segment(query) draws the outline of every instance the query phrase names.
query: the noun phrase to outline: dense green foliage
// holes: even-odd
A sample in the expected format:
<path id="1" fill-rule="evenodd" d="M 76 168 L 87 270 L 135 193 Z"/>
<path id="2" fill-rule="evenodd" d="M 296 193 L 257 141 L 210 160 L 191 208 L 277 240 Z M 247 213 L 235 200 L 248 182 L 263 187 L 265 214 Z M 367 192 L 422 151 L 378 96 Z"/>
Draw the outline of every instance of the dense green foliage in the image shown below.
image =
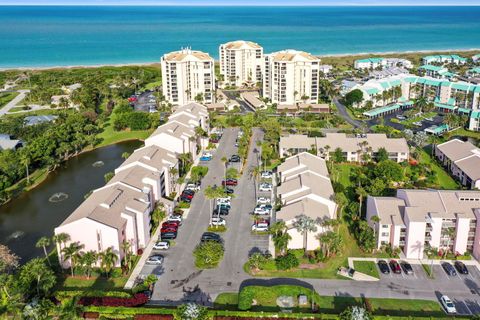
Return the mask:
<path id="1" fill-rule="evenodd" d="M 289 252 L 287 254 L 277 257 L 275 260 L 276 265 L 277 269 L 282 270 L 288 270 L 296 267 L 299 265 L 299 261 L 296 256 L 293 253 Z"/>
<path id="2" fill-rule="evenodd" d="M 223 244 L 213 241 L 208 241 L 200 244 L 195 248 L 194 252 L 195 262 L 195 266 L 200 269 L 209 269 L 217 267 L 224 255 L 224 249 Z"/>

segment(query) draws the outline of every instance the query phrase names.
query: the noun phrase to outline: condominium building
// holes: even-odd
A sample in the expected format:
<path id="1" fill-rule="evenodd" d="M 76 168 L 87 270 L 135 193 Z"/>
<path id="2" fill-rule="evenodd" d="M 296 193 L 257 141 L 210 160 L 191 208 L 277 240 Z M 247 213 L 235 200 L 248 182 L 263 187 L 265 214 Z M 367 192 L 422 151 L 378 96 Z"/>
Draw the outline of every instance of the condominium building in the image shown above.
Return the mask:
<path id="1" fill-rule="evenodd" d="M 105 186 L 93 191 L 80 206 L 55 229 L 55 234 L 65 233 L 69 235 L 70 239 L 65 245 L 76 243 L 82 245 L 82 252 L 92 251 L 101 252 L 109 248 L 118 256 L 116 266 L 119 266 L 124 257 L 123 242 L 129 242 L 133 253 L 145 248 L 151 239 L 151 214 L 157 205 L 162 204 L 167 214 L 172 214 L 175 202 L 167 198 L 174 192 L 180 192 L 177 184 L 179 165 L 179 154 L 191 152 L 194 159 L 200 151 L 201 145 L 196 137 L 195 127 L 208 128 L 208 113 L 205 106 L 194 103 L 177 108 L 167 123 L 159 127 L 150 137 L 146 139 L 145 146 L 134 151 L 115 171 L 115 175 Z M 64 258 L 61 247 L 57 245 L 59 261 L 65 267 L 69 266 L 69 260 Z"/>
<path id="2" fill-rule="evenodd" d="M 294 135 L 284 136 L 280 138 L 279 148 L 281 157 L 307 151 L 314 152 L 319 156 L 327 160 L 331 157 L 335 150 L 340 149 L 345 161 L 354 162 L 361 162 L 364 155 L 368 154 L 374 160 L 380 148 L 384 148 L 387 152 L 390 159 L 397 162 L 407 161 L 409 158 L 409 148 L 404 138 L 389 138 L 384 134 L 348 135 L 344 133 L 327 133 L 325 137 L 309 137 L 305 135 Z"/>
<path id="3" fill-rule="evenodd" d="M 467 58 L 462 57 L 458 55 L 452 54 L 454 55 L 431 55 L 423 57 L 422 60 L 423 64 L 427 65 L 430 64 L 451 64 L 449 63 L 460 65 L 458 64 L 463 64 L 467 63 Z"/>
<path id="4" fill-rule="evenodd" d="M 304 236 L 293 226 L 298 216 L 304 215 L 318 222 L 317 231 L 308 233 L 307 246 L 307 250 L 315 250 L 319 245 L 317 235 L 325 231 L 320 224 L 323 221 L 336 218 L 336 212 L 337 206 L 334 200 L 334 192 L 331 183 L 325 160 L 308 152 L 304 152 L 286 159 L 277 169 L 281 185 L 277 189 L 277 194 L 283 207 L 277 212 L 276 216 L 277 220 L 285 221 L 291 238 L 288 244 L 288 249 L 298 249 L 303 248 Z"/>
<path id="5" fill-rule="evenodd" d="M 480 229 L 478 224 L 480 211 L 480 192 L 474 191 L 452 190 L 411 190 L 399 189 L 395 197 L 375 197 L 369 196 L 367 200 L 366 217 L 370 224 L 376 231 L 378 248 L 384 245 L 388 245 L 401 248 L 407 259 L 423 259 L 426 248 L 435 248 L 461 254 L 468 252 L 472 253 L 477 260 L 480 256 Z M 371 219 L 376 215 L 380 220 L 378 224 Z"/>
<path id="6" fill-rule="evenodd" d="M 480 189 L 480 149 L 468 141 L 463 141 L 456 139 L 452 139 L 435 147 L 435 155 L 445 168 L 465 186 L 472 189 Z"/>
<path id="7" fill-rule="evenodd" d="M 409 60 L 405 59 L 395 58 L 368 58 L 364 59 L 355 60 L 354 65 L 354 69 L 374 69 L 388 67 L 395 67 L 412 68 L 413 64 Z"/>
<path id="8" fill-rule="evenodd" d="M 272 103 L 292 105 L 299 102 L 310 103 L 316 103 L 319 97 L 320 59 L 308 53 L 294 50 L 285 50 L 265 55 L 265 66 L 263 86 L 263 97 L 269 98 Z"/>
<path id="9" fill-rule="evenodd" d="M 230 85 L 240 87 L 245 85 L 250 86 L 262 81 L 262 72 L 264 59 L 263 54 L 263 49 L 259 44 L 248 41 L 239 40 L 219 45 L 220 73 L 224 77 L 224 81 Z"/>
<path id="10" fill-rule="evenodd" d="M 215 81 L 214 60 L 206 53 L 189 49 L 183 49 L 181 50 L 165 54 L 161 59 L 162 77 L 162 84 L 163 94 L 167 101 L 175 105 L 184 105 L 196 101 L 207 103 L 213 103 L 215 99 Z"/>
<path id="11" fill-rule="evenodd" d="M 442 79 L 449 79 L 455 77 L 455 74 L 451 73 L 448 69 L 442 66 L 428 65 L 424 65 L 420 67 L 419 66 L 419 71 L 425 75 L 433 78 Z"/>

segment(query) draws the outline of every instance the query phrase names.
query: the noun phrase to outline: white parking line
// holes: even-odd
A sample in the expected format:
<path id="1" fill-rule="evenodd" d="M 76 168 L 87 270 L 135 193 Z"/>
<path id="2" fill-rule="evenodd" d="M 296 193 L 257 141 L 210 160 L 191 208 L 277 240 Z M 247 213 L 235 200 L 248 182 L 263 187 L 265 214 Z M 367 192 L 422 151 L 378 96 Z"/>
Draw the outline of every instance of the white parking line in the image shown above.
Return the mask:
<path id="1" fill-rule="evenodd" d="M 461 301 L 461 303 L 463 303 L 468 311 L 470 313 L 468 314 L 473 314 L 473 313 L 468 306 L 464 301 Z"/>

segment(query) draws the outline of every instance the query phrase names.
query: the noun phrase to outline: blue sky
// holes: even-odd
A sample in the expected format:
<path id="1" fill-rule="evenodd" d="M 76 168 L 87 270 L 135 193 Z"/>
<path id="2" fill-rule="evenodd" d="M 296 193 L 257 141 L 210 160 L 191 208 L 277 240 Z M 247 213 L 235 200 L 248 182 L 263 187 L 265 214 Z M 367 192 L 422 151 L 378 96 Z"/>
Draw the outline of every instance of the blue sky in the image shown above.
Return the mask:
<path id="1" fill-rule="evenodd" d="M 36 4 L 41 5 L 45 4 L 52 5 L 141 5 L 480 5 L 480 0 L 392 0 L 342 0 L 338 1 L 330 0 L 82 0 L 0 0 L 0 5 L 5 5 Z"/>

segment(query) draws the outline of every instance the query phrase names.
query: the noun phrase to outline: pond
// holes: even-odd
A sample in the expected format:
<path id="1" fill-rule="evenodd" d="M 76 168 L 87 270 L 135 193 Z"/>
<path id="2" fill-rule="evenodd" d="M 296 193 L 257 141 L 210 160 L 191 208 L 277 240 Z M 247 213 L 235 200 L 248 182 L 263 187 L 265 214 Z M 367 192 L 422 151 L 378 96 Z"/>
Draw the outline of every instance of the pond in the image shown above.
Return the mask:
<path id="1" fill-rule="evenodd" d="M 53 236 L 53 229 L 57 226 L 80 205 L 87 193 L 105 184 L 104 177 L 105 173 L 113 171 L 123 162 L 121 155 L 125 152 L 131 152 L 143 144 L 139 141 L 129 141 L 97 149 L 80 155 L 67 161 L 59 168 L 50 174 L 44 182 L 32 190 L 22 194 L 8 203 L 0 207 L 0 243 L 7 245 L 14 253 L 21 257 L 21 262 L 24 263 L 34 257 L 43 255 L 43 249 L 34 247 L 40 236 Z"/>

